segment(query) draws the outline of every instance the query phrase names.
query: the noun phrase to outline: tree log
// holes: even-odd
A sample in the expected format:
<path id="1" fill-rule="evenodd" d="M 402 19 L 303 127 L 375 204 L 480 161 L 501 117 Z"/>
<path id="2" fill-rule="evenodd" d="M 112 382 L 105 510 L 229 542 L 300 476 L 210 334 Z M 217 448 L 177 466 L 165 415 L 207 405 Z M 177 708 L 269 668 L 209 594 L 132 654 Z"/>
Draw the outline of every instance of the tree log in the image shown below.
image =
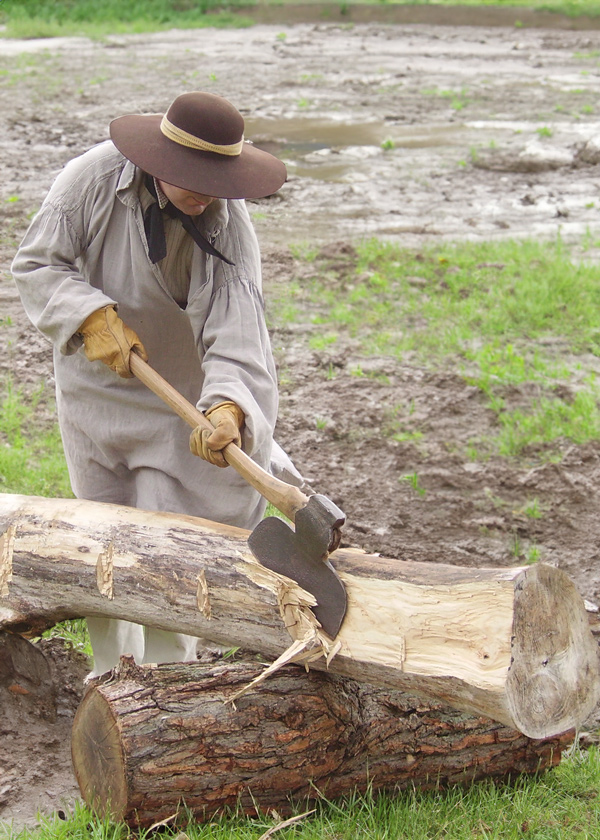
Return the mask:
<path id="1" fill-rule="evenodd" d="M 0 629 L 37 630 L 71 617 L 108 616 L 202 637 L 222 645 L 240 646 L 267 656 L 311 660 L 314 668 L 347 676 L 362 682 L 416 694 L 501 722 L 533 738 L 548 738 L 580 725 L 595 708 L 600 692 L 598 649 L 590 630 L 583 601 L 568 577 L 558 569 L 543 564 L 507 569 L 475 569 L 386 559 L 353 549 L 337 550 L 331 558 L 348 592 L 348 612 L 335 642 L 320 630 L 309 605 L 315 600 L 292 581 L 261 566 L 246 548 L 247 532 L 188 516 L 160 513 L 79 500 L 2 495 L 0 505 Z"/>
<path id="2" fill-rule="evenodd" d="M 322 796 L 329 800 L 357 791 L 397 790 L 414 786 L 421 789 L 544 770 L 558 763 L 562 749 L 573 740 L 573 732 L 546 741 L 532 740 L 487 718 L 477 718 L 388 689 L 377 688 L 345 678 L 314 672 L 303 674 L 290 665 L 234 704 L 227 701 L 256 674 L 257 663 L 202 664 L 135 666 L 131 657 L 123 657 L 120 667 L 88 690 L 77 712 L 73 727 L 72 748 L 74 769 L 84 800 L 101 814 L 142 828 L 173 817 L 184 804 L 197 820 L 208 820 L 232 807 L 249 816 L 274 809 L 282 816 L 289 815 L 292 800 L 303 808 Z"/>

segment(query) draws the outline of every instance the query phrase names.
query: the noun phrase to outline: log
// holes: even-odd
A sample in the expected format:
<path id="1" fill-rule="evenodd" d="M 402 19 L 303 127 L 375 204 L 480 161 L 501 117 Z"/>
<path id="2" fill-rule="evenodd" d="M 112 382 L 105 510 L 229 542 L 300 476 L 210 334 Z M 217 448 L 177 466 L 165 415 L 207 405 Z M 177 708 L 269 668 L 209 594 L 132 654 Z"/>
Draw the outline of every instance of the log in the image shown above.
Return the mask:
<path id="1" fill-rule="evenodd" d="M 283 818 L 295 807 L 308 808 L 315 799 L 333 800 L 348 793 L 468 784 L 486 777 L 500 778 L 545 770 L 558 763 L 562 751 L 573 739 L 574 731 L 544 741 L 533 740 L 488 719 L 473 717 L 437 704 L 427 704 L 410 695 L 319 672 L 304 674 L 290 665 L 234 704 L 227 701 L 256 674 L 257 663 L 242 662 L 151 666 L 136 666 L 131 657 L 123 657 L 118 668 L 88 690 L 76 714 L 72 737 L 73 765 L 84 801 L 102 816 L 143 828 L 189 811 L 197 821 L 207 821 L 231 808 L 250 816 L 275 810 Z"/>
<path id="2" fill-rule="evenodd" d="M 292 581 L 261 566 L 246 548 L 248 532 L 188 516 L 160 513 L 79 500 L 2 495 L 0 507 L 0 629 L 37 632 L 64 619 L 87 616 L 107 616 L 194 635 L 222 645 L 238 646 L 277 659 L 277 667 L 292 658 L 364 683 L 405 691 L 498 721 L 532 738 L 548 738 L 579 726 L 595 708 L 600 692 L 599 650 L 591 634 L 583 601 L 566 573 L 543 564 L 505 569 L 471 569 L 439 563 L 419 563 L 372 556 L 356 549 L 337 550 L 331 558 L 348 592 L 348 612 L 335 642 L 322 633 L 309 606 L 315 600 Z"/>

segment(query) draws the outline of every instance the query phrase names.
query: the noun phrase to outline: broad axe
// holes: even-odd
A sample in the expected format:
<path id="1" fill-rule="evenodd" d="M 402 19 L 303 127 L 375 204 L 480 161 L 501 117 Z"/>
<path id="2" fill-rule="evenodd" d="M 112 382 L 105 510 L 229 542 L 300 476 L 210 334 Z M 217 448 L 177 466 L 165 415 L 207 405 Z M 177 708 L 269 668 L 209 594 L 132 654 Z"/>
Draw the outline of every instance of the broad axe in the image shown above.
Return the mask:
<path id="1" fill-rule="evenodd" d="M 253 554 L 264 566 L 295 581 L 318 600 L 313 611 L 325 632 L 332 638 L 336 637 L 345 615 L 347 602 L 345 588 L 328 558 L 330 553 L 338 547 L 345 515 L 330 499 L 320 494 L 306 496 L 299 488 L 284 482 L 264 470 L 235 444 L 229 444 L 223 451 L 226 461 L 252 486 L 266 499 L 296 525 L 294 531 L 279 517 L 267 517 L 261 521 L 250 535 L 248 543 Z M 130 368 L 132 373 L 193 428 L 200 426 L 212 432 L 214 427 L 203 414 L 135 353 L 130 354 Z"/>

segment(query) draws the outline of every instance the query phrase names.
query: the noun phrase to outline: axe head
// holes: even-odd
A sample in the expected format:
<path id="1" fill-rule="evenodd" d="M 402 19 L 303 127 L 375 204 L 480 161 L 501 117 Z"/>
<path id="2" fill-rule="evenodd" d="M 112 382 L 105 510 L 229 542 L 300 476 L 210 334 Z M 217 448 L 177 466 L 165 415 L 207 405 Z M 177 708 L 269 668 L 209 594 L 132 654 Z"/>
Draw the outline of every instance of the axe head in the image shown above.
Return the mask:
<path id="1" fill-rule="evenodd" d="M 312 609 L 324 630 L 332 639 L 336 637 L 345 615 L 347 602 L 345 589 L 338 575 L 328 559 L 329 552 L 339 544 L 339 530 L 345 521 L 345 514 L 325 496 L 317 494 L 310 497 L 306 506 L 295 514 L 295 530 L 291 529 L 284 521 L 276 517 L 269 517 L 261 521 L 251 534 L 248 541 L 252 553 L 265 567 L 294 580 L 304 589 L 313 594 L 318 604 Z"/>

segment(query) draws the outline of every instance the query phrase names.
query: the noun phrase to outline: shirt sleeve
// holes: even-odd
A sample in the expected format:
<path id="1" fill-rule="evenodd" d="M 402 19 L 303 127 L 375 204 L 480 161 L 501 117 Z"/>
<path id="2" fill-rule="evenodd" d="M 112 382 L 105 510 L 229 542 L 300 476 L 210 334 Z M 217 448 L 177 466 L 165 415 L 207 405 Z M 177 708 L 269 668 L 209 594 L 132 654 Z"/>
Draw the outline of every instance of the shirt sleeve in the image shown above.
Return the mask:
<path id="1" fill-rule="evenodd" d="M 226 235 L 220 239 L 217 246 L 235 262 L 233 267 L 215 259 L 213 298 L 202 336 L 204 383 L 198 407 L 204 411 L 218 402 L 231 399 L 244 411 L 246 422 L 243 438 L 245 450 L 251 455 L 259 449 L 270 448 L 278 409 L 277 376 L 265 318 L 261 287 L 260 258 L 255 235 L 244 203 L 235 201 Z"/>
<path id="2" fill-rule="evenodd" d="M 92 312 L 115 302 L 99 290 L 89 285 L 80 272 L 77 262 L 83 250 L 84 237 L 80 219 L 80 229 L 60 206 L 47 198 L 31 224 L 14 258 L 11 269 L 26 313 L 36 328 L 41 332 L 64 354 L 73 354 L 81 345 L 81 339 L 76 334 L 79 327 Z"/>

